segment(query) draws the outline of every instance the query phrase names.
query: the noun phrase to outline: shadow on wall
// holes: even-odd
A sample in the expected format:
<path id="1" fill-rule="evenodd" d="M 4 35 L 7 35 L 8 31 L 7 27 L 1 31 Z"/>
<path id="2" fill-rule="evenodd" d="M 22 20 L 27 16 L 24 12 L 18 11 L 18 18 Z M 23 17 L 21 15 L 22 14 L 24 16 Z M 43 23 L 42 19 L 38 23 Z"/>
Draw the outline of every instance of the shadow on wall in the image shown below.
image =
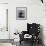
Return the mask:
<path id="1" fill-rule="evenodd" d="M 40 38 L 42 41 L 42 45 L 44 46 L 44 42 L 43 31 L 43 27 L 44 26 L 40 25 Z"/>

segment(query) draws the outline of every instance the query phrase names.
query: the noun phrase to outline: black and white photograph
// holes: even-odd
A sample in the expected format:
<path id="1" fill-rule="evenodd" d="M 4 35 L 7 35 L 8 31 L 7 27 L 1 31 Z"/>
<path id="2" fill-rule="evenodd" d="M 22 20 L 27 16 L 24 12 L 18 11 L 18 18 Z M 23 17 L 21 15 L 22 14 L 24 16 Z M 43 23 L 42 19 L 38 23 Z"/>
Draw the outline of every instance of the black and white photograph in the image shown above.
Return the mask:
<path id="1" fill-rule="evenodd" d="M 26 20 L 27 18 L 27 8 L 25 7 L 16 7 L 16 19 L 19 20 Z"/>
<path id="2" fill-rule="evenodd" d="M 0 0 L 0 46 L 46 46 L 46 0 Z"/>

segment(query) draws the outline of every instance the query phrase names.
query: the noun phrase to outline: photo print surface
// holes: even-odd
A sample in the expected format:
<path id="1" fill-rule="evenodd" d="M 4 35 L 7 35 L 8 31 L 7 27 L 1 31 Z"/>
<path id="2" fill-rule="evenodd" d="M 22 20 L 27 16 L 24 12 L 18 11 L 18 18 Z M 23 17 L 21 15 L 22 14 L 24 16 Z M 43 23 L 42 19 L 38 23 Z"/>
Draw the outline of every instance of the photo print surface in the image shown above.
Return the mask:
<path id="1" fill-rule="evenodd" d="M 27 8 L 25 7 L 16 7 L 16 19 L 19 20 L 26 20 L 27 18 Z"/>

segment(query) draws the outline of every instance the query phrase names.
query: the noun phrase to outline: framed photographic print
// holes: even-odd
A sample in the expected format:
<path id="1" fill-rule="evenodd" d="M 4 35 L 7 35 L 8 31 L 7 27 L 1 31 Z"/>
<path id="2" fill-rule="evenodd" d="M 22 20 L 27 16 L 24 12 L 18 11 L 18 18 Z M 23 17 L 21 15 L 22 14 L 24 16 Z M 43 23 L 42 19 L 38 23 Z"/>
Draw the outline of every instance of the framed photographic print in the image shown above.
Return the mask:
<path id="1" fill-rule="evenodd" d="M 27 8 L 25 7 L 16 7 L 16 19 L 19 20 L 26 20 L 27 18 Z"/>

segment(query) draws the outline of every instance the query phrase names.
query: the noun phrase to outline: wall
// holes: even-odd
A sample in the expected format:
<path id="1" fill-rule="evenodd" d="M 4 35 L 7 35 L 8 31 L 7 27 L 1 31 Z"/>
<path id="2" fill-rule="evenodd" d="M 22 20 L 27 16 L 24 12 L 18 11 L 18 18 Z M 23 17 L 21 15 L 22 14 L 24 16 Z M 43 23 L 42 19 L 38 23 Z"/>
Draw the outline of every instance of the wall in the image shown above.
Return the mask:
<path id="1" fill-rule="evenodd" d="M 8 0 L 0 0 L 0 3 L 8 3 Z"/>

